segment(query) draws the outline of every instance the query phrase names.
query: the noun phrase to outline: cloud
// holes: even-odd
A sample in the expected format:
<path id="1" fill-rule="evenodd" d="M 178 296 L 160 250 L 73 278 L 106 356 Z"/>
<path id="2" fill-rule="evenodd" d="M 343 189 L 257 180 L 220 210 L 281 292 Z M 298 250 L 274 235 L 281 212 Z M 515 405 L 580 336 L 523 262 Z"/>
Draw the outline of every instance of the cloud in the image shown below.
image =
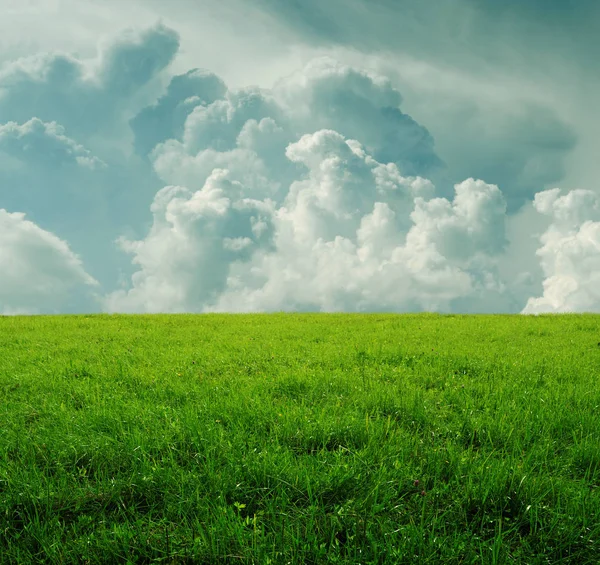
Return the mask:
<path id="1" fill-rule="evenodd" d="M 565 159 L 576 146 L 577 138 L 573 129 L 557 116 L 556 112 L 544 106 L 515 101 L 508 107 L 491 101 L 478 103 L 455 100 L 453 104 L 435 106 L 435 101 L 426 97 L 422 104 L 429 104 L 427 112 L 429 120 L 437 125 L 434 130 L 438 147 L 449 164 L 447 175 L 453 179 L 459 179 L 471 175 L 501 186 L 507 200 L 509 213 L 514 213 L 533 198 L 540 190 L 562 179 L 566 173 Z"/>
<path id="2" fill-rule="evenodd" d="M 59 166 L 65 164 L 73 164 L 93 170 L 97 168 L 107 166 L 101 160 L 94 156 L 85 148 L 70 138 L 66 136 L 64 128 L 55 122 L 45 123 L 35 117 L 21 125 L 11 122 L 0 126 L 0 150 L 27 163 L 32 166 Z"/>
<path id="3" fill-rule="evenodd" d="M 440 166 L 441 162 L 434 152 L 432 139 L 427 130 L 399 110 L 402 97 L 385 78 L 346 66 L 326 58 L 312 62 L 301 71 L 281 81 L 271 90 L 252 88 L 228 90 L 223 97 L 208 103 L 199 103 L 189 112 L 180 137 L 166 140 L 155 147 L 151 155 L 155 170 L 165 183 L 201 187 L 215 167 L 227 168 L 233 178 L 254 189 L 254 196 L 267 195 L 280 202 L 285 196 L 289 185 L 298 176 L 298 169 L 293 160 L 285 159 L 285 148 L 305 134 L 324 129 L 331 129 L 347 137 L 361 139 L 370 153 L 383 162 L 393 162 L 407 175 L 426 172 Z M 139 129 L 158 108 L 174 104 L 163 101 L 143 111 L 131 122 Z M 205 93 L 199 81 L 195 97 L 204 100 L 214 98 L 214 80 L 211 76 Z M 155 137 L 165 137 L 175 131 L 165 122 L 163 131 Z"/>
<path id="4" fill-rule="evenodd" d="M 166 27 L 159 24 L 144 30 L 127 30 L 108 41 L 101 48 L 96 59 L 91 61 L 84 61 L 69 55 L 57 53 L 48 53 L 22 58 L 4 65 L 0 70 L 0 123 L 11 121 L 23 123 L 35 117 L 45 122 L 57 122 L 76 135 L 95 135 L 101 130 L 118 121 L 127 110 L 133 95 L 137 93 L 161 72 L 172 60 L 179 47 L 178 34 Z"/>
<path id="5" fill-rule="evenodd" d="M 60 238 L 69 241 L 77 253 L 85 257 L 87 266 L 97 279 L 112 289 L 119 273 L 130 273 L 132 268 L 123 261 L 113 242 L 120 233 L 134 234 L 151 219 L 148 208 L 156 191 L 163 186 L 150 165 L 132 154 L 128 120 L 160 93 L 163 81 L 162 73 L 173 59 L 179 44 L 178 34 L 159 23 L 146 29 L 127 30 L 102 41 L 93 60 L 60 53 L 43 53 L 11 62 L 0 67 L 0 205 L 7 209 L 22 211 L 34 222 L 45 227 Z"/>
<path id="6" fill-rule="evenodd" d="M 141 241 L 120 240 L 121 248 L 134 255 L 134 262 L 140 269 L 132 276 L 132 289 L 114 292 L 107 301 L 108 311 L 145 311 L 180 312 L 201 310 L 203 305 L 215 301 L 225 286 L 230 263 L 247 261 L 257 249 L 268 248 L 271 241 L 273 205 L 267 201 L 262 202 L 243 197 L 243 186 L 229 179 L 226 171 L 217 169 L 212 172 L 202 189 L 194 193 L 182 187 L 170 186 L 163 189 L 157 194 L 152 207 L 154 223 L 147 237 Z"/>
<path id="7" fill-rule="evenodd" d="M 177 139 L 169 139 L 157 145 L 149 155 L 157 173 L 165 183 L 182 187 L 191 201 L 215 182 L 214 173 L 217 168 L 229 184 L 220 188 L 231 203 L 242 197 L 263 204 L 269 237 L 258 241 L 243 235 L 228 235 L 225 210 L 216 231 L 208 239 L 199 215 L 190 234 L 180 228 L 176 215 L 170 214 L 169 227 L 155 217 L 149 236 L 136 242 L 122 240 L 122 247 L 133 255 L 137 271 L 130 286 L 109 296 L 107 308 L 138 311 L 369 310 L 519 311 L 537 285 L 537 270 L 520 250 L 530 248 L 518 239 L 527 236 L 526 226 L 506 237 L 508 205 L 525 182 L 531 192 L 541 177 L 552 179 L 564 148 L 565 133 L 543 109 L 533 108 L 529 115 L 515 109 L 512 121 L 503 126 L 514 142 L 503 160 L 509 171 L 502 179 L 524 177 L 523 184 L 508 185 L 506 197 L 496 184 L 472 178 L 454 184 L 452 196 L 440 197 L 440 191 L 425 177 L 406 173 L 414 169 L 436 170 L 439 161 L 430 143 L 414 150 L 415 131 L 429 139 L 426 130 L 400 112 L 401 96 L 387 79 L 322 58 L 277 83 L 272 90 L 249 88 L 226 91 L 212 102 L 193 103 Z M 548 153 L 533 161 L 532 153 L 519 149 L 519 139 L 545 147 Z M 361 143 L 332 127 L 359 134 Z M 228 253 L 244 250 L 244 259 Z M 390 144 L 390 131 L 401 141 Z M 169 105 L 165 98 L 151 109 Z M 205 285 L 200 272 L 211 273 Z M 162 135 L 174 131 L 168 123 Z M 392 160 L 377 159 L 378 152 Z M 202 87 L 194 95 L 202 100 Z M 175 246 L 173 232 L 181 238 Z M 388 115 L 399 117 L 386 122 Z"/>
<path id="8" fill-rule="evenodd" d="M 20 213 L 10 213 L 0 208 L 0 311 L 4 313 L 16 313 L 23 312 L 47 313 L 64 311 L 79 307 L 91 288 L 97 285 L 96 281 L 86 273 L 80 260 L 69 248 L 67 243 L 28 220 Z"/>
<path id="9" fill-rule="evenodd" d="M 181 184 L 192 187 L 201 187 L 209 176 L 214 168 L 227 168 L 232 179 L 243 183 L 247 190 L 253 190 L 253 196 L 277 196 L 278 189 L 291 181 L 295 174 L 290 163 L 285 158 L 285 147 L 295 136 L 286 118 L 270 93 L 253 88 L 227 91 L 225 99 L 216 101 L 209 105 L 196 106 L 185 122 L 182 140 L 171 139 L 157 146 L 151 154 L 151 160 L 159 177 L 167 184 Z"/>
<path id="10" fill-rule="evenodd" d="M 533 233 L 524 214 L 515 229 L 511 217 L 535 194 L 564 175 L 564 159 L 577 139 L 558 113 L 539 104 L 494 99 L 487 104 L 465 84 L 463 99 L 480 100 L 468 104 L 438 91 L 439 76 L 427 79 L 436 95 L 413 104 L 419 90 L 407 93 L 384 75 L 321 57 L 267 88 L 251 87 L 229 89 L 217 75 L 197 68 L 169 78 L 164 75 L 180 45 L 178 34 L 161 24 L 144 30 L 127 31 L 101 44 L 94 59 L 51 53 L 17 60 L 0 68 L 0 197 L 3 208 L 24 211 L 27 216 L 4 213 L 12 223 L 3 237 L 36 232 L 38 247 L 23 235 L 1 249 L 14 267 L 1 298 L 3 312 L 92 308 L 94 278 L 106 286 L 106 310 L 142 312 L 315 310 L 334 311 L 474 311 L 521 310 L 527 299 L 541 293 L 541 282 L 533 264 L 534 250 L 520 241 Z M 592 308 L 597 304 L 594 253 L 598 221 L 593 194 L 574 196 L 543 192 L 535 198 L 535 209 L 552 220 L 538 253 L 545 283 L 543 296 L 529 299 L 526 311 Z M 20 287 L 18 277 L 29 277 L 43 286 Z M 363 2 L 351 0 L 352 9 L 362 14 Z M 125 283 L 112 293 L 117 274 Z M 425 111 L 441 99 L 440 111 Z M 85 271 L 75 252 L 86 258 Z"/>
<path id="11" fill-rule="evenodd" d="M 552 218 L 552 223 L 541 237 L 542 246 L 537 251 L 545 277 L 542 296 L 529 299 L 522 313 L 531 314 L 549 312 L 559 313 L 566 312 L 600 312 L 600 197 L 594 192 L 587 190 L 573 190 L 563 196 L 560 189 L 553 189 L 536 194 L 534 205 L 538 212 Z"/>
<path id="12" fill-rule="evenodd" d="M 472 179 L 456 184 L 452 199 L 435 198 L 436 188 L 427 178 L 408 174 L 416 170 L 435 170 L 440 164 L 427 130 L 399 110 L 403 98 L 386 78 L 321 58 L 276 84 L 272 90 L 249 88 L 229 91 L 211 103 L 199 103 L 189 112 L 180 137 L 160 143 L 149 155 L 159 176 L 167 183 L 185 188 L 189 202 L 213 186 L 215 168 L 229 183 L 220 188 L 229 200 L 234 186 L 237 197 L 262 203 L 271 212 L 259 220 L 268 224 L 270 237 L 258 241 L 227 233 L 226 206 L 217 232 L 204 233 L 204 215 L 197 216 L 192 233 L 181 229 L 175 206 L 163 202 L 175 189 L 165 189 L 154 203 L 154 224 L 145 240 L 122 242 L 122 247 L 132 254 L 139 271 L 133 275 L 131 287 L 110 295 L 107 303 L 110 310 L 158 311 L 251 310 L 378 310 L 450 309 L 472 298 L 481 304 L 507 292 L 496 265 L 506 246 L 505 229 L 506 201 L 497 186 Z M 222 251 L 245 250 L 244 260 Z M 349 137 L 348 131 L 368 141 L 364 144 Z M 199 273 L 211 273 L 204 285 Z M 164 99 L 150 109 L 167 105 Z M 193 288 L 206 288 L 194 294 Z"/>
<path id="13" fill-rule="evenodd" d="M 158 99 L 156 103 L 143 109 L 130 121 L 130 125 L 135 135 L 135 146 L 138 153 L 145 156 L 158 144 L 169 139 L 177 139 L 182 137 L 186 118 L 196 106 L 207 106 L 219 99 L 223 99 L 228 89 L 221 79 L 211 72 L 199 69 L 193 69 L 185 73 L 173 77 L 168 85 L 167 92 Z"/>
<path id="14" fill-rule="evenodd" d="M 341 64 L 330 58 L 325 57 L 314 60 L 303 69 L 276 84 L 274 94 L 291 115 L 296 127 L 306 133 L 322 129 L 332 129 L 351 139 L 359 139 L 373 156 L 381 162 L 394 162 L 407 174 L 426 174 L 443 164 L 435 153 L 433 139 L 426 129 L 400 110 L 402 96 L 393 86 L 390 80 L 382 76 Z"/>
<path id="15" fill-rule="evenodd" d="M 356 142 L 345 141 L 335 132 L 322 131 L 305 137 L 288 149 L 288 157 L 302 160 L 310 169 L 308 178 L 293 185 L 285 204 L 278 212 L 276 252 L 264 255 L 249 273 L 255 279 L 258 273 L 267 281 L 253 289 L 235 264 L 232 269 L 232 287 L 211 310 L 276 310 L 376 311 L 450 310 L 454 299 L 471 294 L 483 285 L 492 286 L 494 277 L 494 254 L 503 248 L 504 202 L 498 188 L 470 179 L 457 186 L 454 201 L 431 197 L 433 186 L 426 179 L 401 177 L 395 165 L 385 166 L 370 158 Z"/>
<path id="16" fill-rule="evenodd" d="M 320 130 L 288 145 L 285 154 L 288 160 L 305 170 L 290 186 L 280 203 L 266 197 L 258 200 L 254 187 L 232 179 L 228 170 L 213 170 L 203 187 L 194 193 L 181 187 L 167 187 L 158 194 L 153 205 L 154 223 L 146 239 L 137 242 L 122 241 L 123 248 L 132 254 L 139 269 L 132 277 L 131 287 L 108 296 L 107 309 L 132 311 L 376 310 L 450 309 L 454 299 L 495 285 L 494 257 L 504 249 L 504 200 L 498 187 L 470 179 L 457 186 L 454 201 L 432 197 L 435 189 L 425 178 L 403 176 L 395 164 L 382 164 L 369 155 L 359 142 L 347 139 L 334 130 Z"/>
<path id="17" fill-rule="evenodd" d="M 296 40 L 320 46 L 342 45 L 363 52 L 410 53 L 454 67 L 462 66 L 480 70 L 493 64 L 497 68 L 538 63 L 544 71 L 551 68 L 552 60 L 584 67 L 593 65 L 599 52 L 594 25 L 600 15 L 598 4 L 593 0 L 581 0 L 575 5 L 566 6 L 561 0 L 533 0 L 527 3 L 514 0 L 499 3 L 494 0 L 440 0 L 434 4 L 409 0 L 331 0 L 325 3 L 314 0 L 307 0 L 301 3 L 291 0 L 243 0 L 244 6 L 254 6 L 260 13 L 267 14 L 276 23 L 283 23 Z"/>
<path id="18" fill-rule="evenodd" d="M 510 213 L 514 213 L 538 191 L 561 178 L 565 172 L 564 159 L 577 143 L 575 133 L 551 109 L 532 102 L 515 101 L 509 108 L 493 101 L 468 102 L 455 92 L 447 93 L 442 103 L 434 96 L 421 95 L 422 103 L 412 105 L 436 125 L 436 136 L 447 163 L 442 162 L 435 149 L 433 138 L 429 131 L 400 109 L 404 98 L 387 77 L 339 63 L 329 57 L 321 57 L 311 62 L 299 71 L 277 82 L 272 90 L 249 88 L 230 91 L 212 103 L 190 102 L 195 107 L 179 107 L 178 119 L 187 111 L 185 125 L 177 130 L 169 126 L 154 138 L 176 135 L 155 148 L 152 156 L 157 174 L 167 183 L 187 185 L 196 174 L 200 185 L 207 177 L 212 163 L 223 168 L 226 151 L 236 153 L 240 160 L 239 170 L 252 170 L 250 151 L 254 149 L 264 170 L 268 170 L 272 178 L 285 185 L 291 182 L 296 172 L 283 157 L 282 148 L 305 134 L 324 129 L 336 130 L 347 138 L 359 140 L 373 157 L 383 163 L 394 162 L 405 175 L 419 175 L 434 179 L 442 195 L 452 197 L 452 186 L 466 177 L 482 178 L 503 188 Z M 259 123 L 267 119 L 278 132 L 278 138 L 263 132 L 262 140 L 270 140 L 270 147 L 254 148 L 241 128 L 250 128 L 249 120 Z M 199 87 L 195 98 L 211 99 L 209 87 L 205 96 Z M 142 117 L 151 107 L 134 119 L 143 122 Z"/>

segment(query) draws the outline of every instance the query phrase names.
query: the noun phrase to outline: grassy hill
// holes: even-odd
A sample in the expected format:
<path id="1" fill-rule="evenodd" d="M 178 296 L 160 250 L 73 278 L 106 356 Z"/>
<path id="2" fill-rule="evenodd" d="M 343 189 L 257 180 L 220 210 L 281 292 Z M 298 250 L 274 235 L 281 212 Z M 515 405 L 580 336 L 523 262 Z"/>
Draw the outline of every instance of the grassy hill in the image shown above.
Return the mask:
<path id="1" fill-rule="evenodd" d="M 271 315 L 227 315 L 0 317 L 0 563 L 234 563 L 241 564 L 378 563 L 599 563 L 600 554 L 600 316 L 554 316 L 320 315 Z"/>

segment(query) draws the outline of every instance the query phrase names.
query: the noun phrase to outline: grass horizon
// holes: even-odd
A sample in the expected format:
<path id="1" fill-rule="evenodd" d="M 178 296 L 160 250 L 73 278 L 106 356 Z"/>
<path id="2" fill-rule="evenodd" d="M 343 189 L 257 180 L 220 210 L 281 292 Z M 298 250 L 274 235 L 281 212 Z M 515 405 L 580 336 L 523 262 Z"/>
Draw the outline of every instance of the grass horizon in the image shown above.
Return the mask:
<path id="1" fill-rule="evenodd" d="M 0 317 L 0 563 L 575 563 L 597 563 L 600 552 L 600 384 L 600 315 L 520 315 L 267 313 L 263 314 L 94 314 Z"/>

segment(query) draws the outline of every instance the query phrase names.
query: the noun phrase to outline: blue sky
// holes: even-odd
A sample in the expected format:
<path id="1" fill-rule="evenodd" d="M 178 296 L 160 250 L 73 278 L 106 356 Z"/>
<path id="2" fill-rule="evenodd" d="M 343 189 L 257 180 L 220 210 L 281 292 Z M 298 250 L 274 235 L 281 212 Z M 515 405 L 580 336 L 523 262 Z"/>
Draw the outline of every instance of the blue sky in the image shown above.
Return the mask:
<path id="1" fill-rule="evenodd" d="M 197 0 L 101 0 L 1 0 L 3 15 L 0 25 L 0 314 L 98 312 L 321 311 L 555 312 L 600 311 L 600 190 L 597 179 L 600 78 L 598 70 L 600 5 L 595 1 L 389 0 Z"/>

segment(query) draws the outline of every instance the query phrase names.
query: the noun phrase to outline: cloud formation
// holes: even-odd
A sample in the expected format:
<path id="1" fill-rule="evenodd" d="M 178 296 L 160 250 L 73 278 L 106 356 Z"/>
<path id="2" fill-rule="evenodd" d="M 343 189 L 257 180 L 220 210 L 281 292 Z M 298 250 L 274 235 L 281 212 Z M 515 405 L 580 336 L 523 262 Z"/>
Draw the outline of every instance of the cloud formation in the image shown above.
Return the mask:
<path id="1" fill-rule="evenodd" d="M 172 78 L 165 93 L 153 104 L 145 108 L 129 121 L 135 136 L 134 144 L 137 152 L 142 156 L 146 156 L 160 143 L 169 139 L 177 139 L 182 137 L 185 120 L 191 111 L 197 106 L 207 106 L 220 99 L 224 98 L 228 88 L 219 77 L 208 71 L 200 69 L 193 69 L 185 73 Z"/>
<path id="2" fill-rule="evenodd" d="M 359 139 L 376 159 L 385 163 L 394 162 L 407 174 L 426 174 L 443 164 L 435 153 L 433 138 L 425 128 L 400 110 L 402 96 L 388 78 L 338 63 L 334 60 L 324 57 L 313 61 L 300 71 L 279 82 L 274 89 L 274 95 L 292 116 L 297 130 L 301 129 L 303 133 L 310 133 L 319 129 L 332 129 L 351 139 Z"/>
<path id="3" fill-rule="evenodd" d="M 57 53 L 46 53 L 18 59 L 0 68 L 0 123 L 11 121 L 24 124 L 34 117 L 46 122 L 56 122 L 78 137 L 94 135 L 121 119 L 128 109 L 134 94 L 147 85 L 170 63 L 178 50 L 179 38 L 173 30 L 160 24 L 144 30 L 127 30 L 105 42 L 94 60 L 84 61 L 70 55 Z"/>
<path id="4" fill-rule="evenodd" d="M 112 287 L 119 271 L 128 272 L 113 244 L 119 233 L 136 231 L 149 218 L 148 207 L 161 183 L 150 166 L 131 154 L 129 120 L 161 92 L 163 81 L 163 72 L 173 59 L 179 47 L 178 33 L 159 24 L 145 29 L 127 30 L 105 39 L 99 46 L 95 58 L 88 59 L 60 53 L 44 53 L 11 61 L 0 68 L 0 206 L 27 214 L 28 218 L 70 243 L 86 260 L 88 267 L 98 279 Z"/>
<path id="5" fill-rule="evenodd" d="M 406 112 L 404 98 L 390 78 L 321 56 L 270 87 L 227 88 L 221 77 L 197 68 L 168 78 L 165 72 L 179 48 L 179 34 L 160 24 L 144 30 L 127 31 L 103 43 L 92 61 L 58 53 L 20 59 L 0 68 L 0 205 L 0 310 L 5 312 L 97 309 L 93 292 L 104 294 L 103 307 L 109 311 L 147 312 L 316 310 L 329 311 L 524 311 L 528 313 L 600 309 L 599 197 L 590 191 L 541 190 L 563 174 L 563 159 L 576 139 L 556 115 L 537 106 L 519 106 L 497 114 L 491 136 L 477 106 L 459 107 L 448 97 L 444 161 L 440 158 L 431 132 Z M 545 281 L 530 267 L 535 254 L 518 239 L 533 235 L 528 224 L 511 231 L 514 213 L 535 195 L 535 212 L 550 219 L 537 253 Z M 106 289 L 93 291 L 101 277 Z M 114 290 L 118 272 L 122 288 Z M 78 255 L 86 257 L 86 271 Z"/>
<path id="6" fill-rule="evenodd" d="M 117 291 L 108 298 L 107 307 L 109 311 L 181 312 L 201 310 L 204 304 L 214 302 L 224 288 L 231 262 L 244 261 L 251 257 L 256 249 L 268 248 L 272 221 L 272 203 L 244 198 L 241 184 L 229 180 L 226 171 L 216 169 L 209 177 L 202 189 L 194 193 L 184 187 L 167 186 L 157 194 L 152 207 L 154 222 L 148 235 L 143 241 L 130 241 L 124 238 L 120 239 L 121 248 L 134 256 L 133 262 L 140 268 L 132 277 L 132 288 L 128 291 Z"/>
<path id="7" fill-rule="evenodd" d="M 541 238 L 542 245 L 537 252 L 546 278 L 543 283 L 543 296 L 529 299 L 523 313 L 566 312 L 600 312 L 600 195 L 588 190 L 574 190 L 562 196 L 559 188 L 538 193 L 535 198 L 534 206 L 540 213 L 550 217 L 553 221 Z"/>
<path id="8" fill-rule="evenodd" d="M 21 125 L 14 122 L 9 122 L 0 126 L 0 150 L 32 166 L 53 167 L 60 166 L 64 164 L 74 164 L 91 170 L 107 166 L 101 160 L 94 156 L 86 149 L 65 134 L 65 129 L 55 122 L 44 123 L 37 118 L 33 118 Z"/>
<path id="9" fill-rule="evenodd" d="M 247 311 L 299 310 L 352 311 L 389 310 L 494 311 L 494 303 L 512 308 L 527 301 L 522 291 L 536 287 L 530 273 L 523 271 L 514 280 L 503 277 L 500 266 L 507 250 L 518 253 L 518 243 L 510 246 L 506 236 L 507 200 L 497 185 L 470 178 L 455 185 L 453 197 L 442 198 L 431 181 L 410 171 L 434 171 L 441 166 L 428 131 L 400 110 L 402 97 L 386 78 L 321 58 L 277 83 L 272 90 L 248 88 L 229 91 L 211 74 L 203 72 L 182 95 L 168 94 L 134 118 L 131 125 L 141 131 L 160 115 L 176 116 L 176 123 L 162 118 L 162 141 L 148 154 L 156 172 L 169 186 L 159 193 L 153 205 L 154 223 L 147 237 L 139 241 L 121 240 L 121 247 L 132 255 L 137 269 L 129 286 L 108 296 L 107 308 L 112 311 Z M 551 167 L 560 166 L 551 151 L 563 151 L 564 131 L 554 134 L 544 113 L 528 134 L 534 144 L 542 138 L 547 151 L 538 163 L 509 159 L 527 186 L 542 184 L 539 175 L 556 176 Z M 176 77 L 185 86 L 193 73 Z M 253 228 L 262 226 L 259 238 Z"/>
<path id="10" fill-rule="evenodd" d="M 123 241 L 123 248 L 132 254 L 139 271 L 132 277 L 132 287 L 109 296 L 108 310 L 145 311 L 361 310 L 450 310 L 452 300 L 494 283 L 494 256 L 503 250 L 505 201 L 497 187 L 471 179 L 457 185 L 454 201 L 433 197 L 435 187 L 423 177 L 403 177 L 395 164 L 380 164 L 356 141 L 347 139 L 334 130 L 320 130 L 286 146 L 285 157 L 305 170 L 280 202 L 264 196 L 257 200 L 256 186 L 231 179 L 229 171 L 215 169 L 196 193 L 177 187 L 168 187 L 158 194 L 153 205 L 154 223 L 146 239 L 137 242 Z"/>
<path id="11" fill-rule="evenodd" d="M 86 273 L 79 258 L 71 252 L 67 243 L 28 220 L 21 213 L 10 213 L 0 208 L 0 298 L 0 313 L 58 313 L 64 308 L 81 306 L 82 299 L 90 298 L 89 289 L 97 285 L 96 281 Z"/>

